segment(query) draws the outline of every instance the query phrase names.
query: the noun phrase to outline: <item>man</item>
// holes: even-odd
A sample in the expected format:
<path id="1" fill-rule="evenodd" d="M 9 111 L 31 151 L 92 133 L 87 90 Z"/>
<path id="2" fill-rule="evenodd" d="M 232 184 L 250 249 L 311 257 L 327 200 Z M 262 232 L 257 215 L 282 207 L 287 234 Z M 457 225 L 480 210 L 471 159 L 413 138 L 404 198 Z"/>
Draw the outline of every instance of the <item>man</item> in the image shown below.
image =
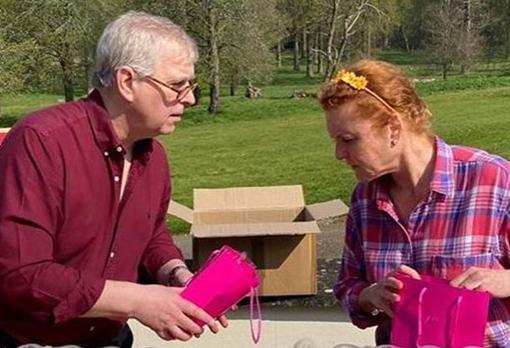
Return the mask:
<path id="1" fill-rule="evenodd" d="M 168 234 L 165 218 L 171 190 L 167 159 L 163 147 L 152 137 L 173 132 L 186 107 L 195 103 L 191 82 L 197 57 L 196 45 L 183 30 L 166 19 L 130 11 L 108 25 L 98 43 L 94 89 L 86 99 L 51 107 L 31 114 L 16 124 L 0 147 L 0 283 L 0 347 L 14 347 L 27 342 L 52 345 L 77 344 L 88 348 L 109 345 L 131 347 L 132 335 L 126 323 L 127 318 L 135 318 L 165 339 L 187 340 L 203 332 L 193 319 L 198 319 L 207 323 L 214 333 L 219 327 L 207 313 L 180 297 L 181 288 L 191 276 L 182 259 L 182 254 Z M 141 285 L 136 283 L 139 269 L 161 285 Z M 227 321 L 223 316 L 219 321 L 226 327 Z"/>

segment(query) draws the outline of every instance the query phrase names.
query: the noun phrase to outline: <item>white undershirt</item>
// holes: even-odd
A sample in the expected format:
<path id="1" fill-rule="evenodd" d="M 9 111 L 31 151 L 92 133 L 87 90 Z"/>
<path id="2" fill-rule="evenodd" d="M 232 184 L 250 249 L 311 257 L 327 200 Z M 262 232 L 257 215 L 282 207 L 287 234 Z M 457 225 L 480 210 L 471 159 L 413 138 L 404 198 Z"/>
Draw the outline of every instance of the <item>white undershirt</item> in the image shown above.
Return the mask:
<path id="1" fill-rule="evenodd" d="M 124 191 L 127 181 L 132 161 L 132 149 L 131 147 L 127 149 L 126 148 L 126 153 L 123 166 L 122 178 L 121 183 L 120 196 L 120 200 L 122 200 L 123 195 Z"/>

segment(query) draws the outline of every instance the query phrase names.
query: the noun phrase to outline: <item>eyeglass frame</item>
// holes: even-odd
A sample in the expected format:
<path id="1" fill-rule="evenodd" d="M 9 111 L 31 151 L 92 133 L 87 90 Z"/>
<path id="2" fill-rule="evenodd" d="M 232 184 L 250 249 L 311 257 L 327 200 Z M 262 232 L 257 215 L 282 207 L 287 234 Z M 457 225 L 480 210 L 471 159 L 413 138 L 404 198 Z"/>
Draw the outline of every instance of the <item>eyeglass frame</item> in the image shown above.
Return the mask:
<path id="1" fill-rule="evenodd" d="M 148 75 L 142 77 L 154 82 L 171 90 L 177 94 L 175 99 L 175 103 L 181 102 L 188 94 L 188 93 L 192 92 L 197 88 L 198 84 L 197 82 L 188 81 L 189 85 L 180 90 L 152 76 Z M 196 104 L 196 100 L 195 98 L 195 102 L 192 106 Z"/>

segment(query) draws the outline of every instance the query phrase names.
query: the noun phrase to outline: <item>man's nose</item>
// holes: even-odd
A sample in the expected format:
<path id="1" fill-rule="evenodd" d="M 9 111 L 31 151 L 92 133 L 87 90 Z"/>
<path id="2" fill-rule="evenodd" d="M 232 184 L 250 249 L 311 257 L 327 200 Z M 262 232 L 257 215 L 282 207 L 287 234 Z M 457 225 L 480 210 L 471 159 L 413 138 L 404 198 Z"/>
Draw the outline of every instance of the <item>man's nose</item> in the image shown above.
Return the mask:
<path id="1" fill-rule="evenodd" d="M 187 107 L 196 105 L 197 101 L 193 90 L 190 90 L 185 96 L 182 100 L 181 102 Z"/>

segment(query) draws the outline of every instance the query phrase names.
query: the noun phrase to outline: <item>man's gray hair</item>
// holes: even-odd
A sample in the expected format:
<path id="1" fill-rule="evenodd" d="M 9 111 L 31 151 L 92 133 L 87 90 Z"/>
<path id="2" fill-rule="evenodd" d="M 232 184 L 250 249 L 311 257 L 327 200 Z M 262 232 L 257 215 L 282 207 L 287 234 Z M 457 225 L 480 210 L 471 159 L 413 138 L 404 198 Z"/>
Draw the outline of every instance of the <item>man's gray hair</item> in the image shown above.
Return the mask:
<path id="1" fill-rule="evenodd" d="M 176 56 L 187 55 L 194 64 L 198 58 L 198 50 L 195 42 L 182 28 L 166 18 L 141 12 L 130 11 L 111 22 L 107 25 L 98 42 L 96 52 L 96 68 L 92 78 L 92 85 L 96 88 L 105 87 L 112 84 L 116 70 L 123 66 L 130 66 L 142 77 L 150 75 L 154 72 L 156 62 L 162 52 L 162 48 L 169 44 L 173 44 Z"/>

